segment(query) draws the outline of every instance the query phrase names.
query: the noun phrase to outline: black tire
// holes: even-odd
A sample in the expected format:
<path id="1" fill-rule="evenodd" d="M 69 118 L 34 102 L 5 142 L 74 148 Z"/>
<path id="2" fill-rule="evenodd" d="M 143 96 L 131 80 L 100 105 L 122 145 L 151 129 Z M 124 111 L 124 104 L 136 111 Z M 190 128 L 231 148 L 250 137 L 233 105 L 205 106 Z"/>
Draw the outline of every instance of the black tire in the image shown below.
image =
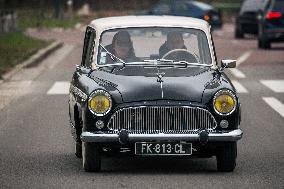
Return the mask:
<path id="1" fill-rule="evenodd" d="M 101 149 L 99 145 L 95 143 L 84 143 L 84 142 L 82 143 L 83 147 L 83 151 L 82 149 L 83 155 L 83 167 L 86 172 L 97 172 L 101 170 Z"/>
<path id="2" fill-rule="evenodd" d="M 82 142 L 76 142 L 75 147 L 75 154 L 77 158 L 82 158 Z"/>
<path id="3" fill-rule="evenodd" d="M 232 142 L 232 143 L 225 144 L 224 146 L 220 147 L 220 148 L 217 155 L 217 170 L 223 172 L 232 172 L 235 168 L 236 164 L 237 150 L 237 144 L 236 142 Z"/>
<path id="4" fill-rule="evenodd" d="M 269 41 L 264 37 L 259 37 L 258 42 L 258 47 L 262 49 L 270 49 L 271 48 L 271 44 L 270 41 Z"/>
<path id="5" fill-rule="evenodd" d="M 235 37 L 236 39 L 240 39 L 244 38 L 244 34 L 241 29 L 240 26 L 236 26 L 235 31 Z"/>

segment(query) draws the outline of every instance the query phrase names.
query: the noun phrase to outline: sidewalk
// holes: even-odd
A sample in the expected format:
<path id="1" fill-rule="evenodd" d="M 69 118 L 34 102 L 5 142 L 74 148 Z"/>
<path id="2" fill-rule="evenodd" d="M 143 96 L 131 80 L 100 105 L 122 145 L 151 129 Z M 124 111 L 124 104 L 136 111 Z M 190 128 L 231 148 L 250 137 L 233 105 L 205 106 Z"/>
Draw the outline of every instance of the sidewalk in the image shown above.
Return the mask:
<path id="1" fill-rule="evenodd" d="M 84 35 L 85 26 L 80 26 L 79 28 L 75 29 L 69 29 L 65 30 L 61 29 L 29 29 L 24 33 L 32 37 L 41 39 L 50 40 L 55 40 L 69 45 L 73 45 L 77 46 L 78 45 L 82 46 L 83 45 Z"/>

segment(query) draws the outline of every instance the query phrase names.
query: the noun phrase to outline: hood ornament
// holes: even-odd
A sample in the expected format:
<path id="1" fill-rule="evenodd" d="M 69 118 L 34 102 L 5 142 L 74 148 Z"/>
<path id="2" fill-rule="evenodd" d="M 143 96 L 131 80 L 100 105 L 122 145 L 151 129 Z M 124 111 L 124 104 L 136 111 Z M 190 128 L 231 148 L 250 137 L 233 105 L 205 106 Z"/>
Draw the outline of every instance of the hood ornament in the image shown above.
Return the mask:
<path id="1" fill-rule="evenodd" d="M 163 80 L 162 79 L 165 74 L 164 72 L 160 73 L 159 72 L 156 74 L 158 78 L 157 77 L 157 82 L 161 83 L 160 84 L 161 90 L 161 98 L 163 99 L 164 98 L 163 87 Z"/>
<path id="2" fill-rule="evenodd" d="M 162 79 L 165 74 L 164 72 L 161 73 L 156 73 L 156 74 L 158 78 L 157 77 L 157 82 L 161 82 L 160 83 L 164 81 Z"/>

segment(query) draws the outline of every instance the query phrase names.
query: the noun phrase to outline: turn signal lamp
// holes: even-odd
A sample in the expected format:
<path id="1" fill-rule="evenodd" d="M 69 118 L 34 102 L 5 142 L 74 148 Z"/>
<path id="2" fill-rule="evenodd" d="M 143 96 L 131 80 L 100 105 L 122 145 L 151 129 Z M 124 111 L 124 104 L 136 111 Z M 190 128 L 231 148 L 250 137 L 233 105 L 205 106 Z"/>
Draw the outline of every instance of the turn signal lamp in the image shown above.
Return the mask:
<path id="1" fill-rule="evenodd" d="M 90 111 L 96 115 L 97 116 L 103 116 L 107 114 L 110 110 L 112 105 L 112 101 L 110 95 L 106 91 L 102 90 L 95 90 L 97 91 L 93 92 L 89 99 L 89 107 Z"/>
<path id="2" fill-rule="evenodd" d="M 213 101 L 213 106 L 216 113 L 223 116 L 230 115 L 236 108 L 236 98 L 234 94 L 230 91 L 226 90 L 219 90 L 215 95 Z"/>
<path id="3" fill-rule="evenodd" d="M 211 18 L 207 15 L 205 15 L 204 18 L 204 20 L 209 21 L 210 19 Z"/>

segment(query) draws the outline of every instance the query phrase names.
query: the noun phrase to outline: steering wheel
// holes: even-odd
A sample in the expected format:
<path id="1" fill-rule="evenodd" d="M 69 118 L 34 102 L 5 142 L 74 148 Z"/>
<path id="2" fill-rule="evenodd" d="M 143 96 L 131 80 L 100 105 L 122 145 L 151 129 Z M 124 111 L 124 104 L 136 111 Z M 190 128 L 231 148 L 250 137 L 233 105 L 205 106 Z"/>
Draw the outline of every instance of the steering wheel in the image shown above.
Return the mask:
<path id="1" fill-rule="evenodd" d="M 168 59 L 178 61 L 185 61 L 195 63 L 199 63 L 200 61 L 199 62 L 199 57 L 195 54 L 186 49 L 174 49 L 168 52 L 164 55 L 163 55 L 162 59 Z"/>

